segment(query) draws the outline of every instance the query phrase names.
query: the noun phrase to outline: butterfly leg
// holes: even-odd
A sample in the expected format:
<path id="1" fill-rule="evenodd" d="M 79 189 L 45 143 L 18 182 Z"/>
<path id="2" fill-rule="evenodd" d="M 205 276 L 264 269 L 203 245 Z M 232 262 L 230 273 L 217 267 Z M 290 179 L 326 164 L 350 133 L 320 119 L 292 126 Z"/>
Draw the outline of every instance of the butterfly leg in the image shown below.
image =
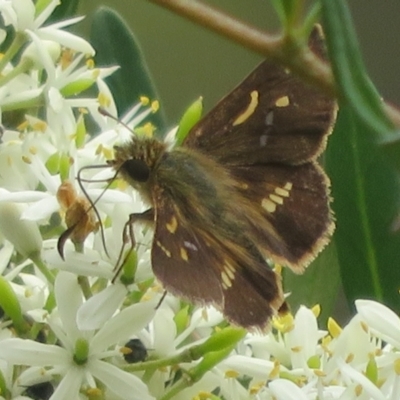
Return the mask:
<path id="1" fill-rule="evenodd" d="M 149 209 L 141 213 L 134 213 L 130 214 L 128 221 L 125 223 L 123 231 L 123 243 L 120 250 L 117 261 L 115 269 L 115 274 L 111 282 L 114 283 L 119 275 L 123 266 L 133 250 L 136 246 L 136 242 L 133 227 L 135 222 L 142 222 L 148 224 L 152 223 L 154 220 L 154 209 Z M 126 245 L 130 241 L 130 247 L 128 252 L 125 256 L 122 262 L 121 262 Z"/>

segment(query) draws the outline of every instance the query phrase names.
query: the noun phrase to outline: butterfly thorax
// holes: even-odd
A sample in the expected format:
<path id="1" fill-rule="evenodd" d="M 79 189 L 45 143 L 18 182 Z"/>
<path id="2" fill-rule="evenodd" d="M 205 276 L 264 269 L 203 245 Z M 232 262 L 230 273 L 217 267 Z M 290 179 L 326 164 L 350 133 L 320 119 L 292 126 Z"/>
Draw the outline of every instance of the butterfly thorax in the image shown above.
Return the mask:
<path id="1" fill-rule="evenodd" d="M 218 229 L 230 229 L 228 221 L 232 215 L 234 209 L 238 211 L 244 206 L 243 199 L 235 188 L 235 183 L 226 168 L 212 159 L 195 150 L 184 147 L 179 147 L 163 154 L 155 170 L 153 186 L 153 201 L 157 210 L 158 192 L 162 191 L 174 200 L 175 211 L 181 219 L 189 221 L 199 227 L 204 225 L 204 229 L 209 229 L 211 225 Z M 235 218 L 235 224 L 244 222 L 239 218 Z"/>

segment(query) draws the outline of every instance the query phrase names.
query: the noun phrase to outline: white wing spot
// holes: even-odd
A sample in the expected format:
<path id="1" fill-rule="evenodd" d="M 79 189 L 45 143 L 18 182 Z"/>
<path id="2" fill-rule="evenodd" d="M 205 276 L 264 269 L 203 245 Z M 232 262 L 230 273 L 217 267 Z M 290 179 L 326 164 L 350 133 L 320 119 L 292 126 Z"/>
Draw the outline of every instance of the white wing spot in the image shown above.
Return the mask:
<path id="1" fill-rule="evenodd" d="M 184 241 L 183 243 L 185 247 L 189 249 L 194 251 L 198 251 L 198 249 L 196 245 L 188 241 Z"/>
<path id="2" fill-rule="evenodd" d="M 168 231 L 172 234 L 174 234 L 175 233 L 178 226 L 178 222 L 175 216 L 172 216 L 172 217 L 169 223 L 166 223 L 166 227 Z"/>
<path id="3" fill-rule="evenodd" d="M 227 261 L 225 259 L 225 263 L 224 265 L 225 269 L 228 269 L 232 271 L 232 273 L 235 273 L 235 267 Z"/>
<path id="4" fill-rule="evenodd" d="M 288 96 L 284 96 L 279 98 L 278 98 L 275 103 L 275 106 L 278 107 L 287 107 L 290 103 L 289 97 Z"/>
<path id="5" fill-rule="evenodd" d="M 261 147 L 265 147 L 267 143 L 268 137 L 268 135 L 264 134 L 260 136 L 260 145 Z"/>
<path id="6" fill-rule="evenodd" d="M 293 185 L 291 182 L 287 182 L 283 188 L 286 190 L 290 191 L 292 189 Z"/>
<path id="7" fill-rule="evenodd" d="M 157 245 L 164 253 L 168 258 L 171 258 L 171 252 L 162 245 L 160 241 L 157 241 L 156 243 Z"/>
<path id="8" fill-rule="evenodd" d="M 283 199 L 281 197 L 274 194 L 270 194 L 269 197 L 271 200 L 277 204 L 282 205 L 283 203 Z"/>
<path id="9" fill-rule="evenodd" d="M 224 270 L 227 275 L 230 279 L 232 281 L 233 281 L 235 277 L 234 272 L 235 271 L 231 269 L 231 268 L 226 265 L 225 264 L 225 268 Z"/>
<path id="10" fill-rule="evenodd" d="M 182 246 L 180 249 L 180 254 L 181 258 L 185 261 L 188 261 L 189 257 L 187 252 Z"/>
<path id="11" fill-rule="evenodd" d="M 246 190 L 250 187 L 249 186 L 247 183 L 241 182 L 237 182 L 237 187 L 241 189 Z"/>
<path id="12" fill-rule="evenodd" d="M 261 204 L 262 208 L 264 208 L 267 212 L 272 213 L 276 211 L 276 204 L 269 199 L 265 198 L 263 198 Z"/>
<path id="13" fill-rule="evenodd" d="M 273 111 L 269 111 L 266 116 L 265 121 L 266 126 L 270 127 L 271 126 L 273 125 L 273 121 L 274 115 Z"/>
<path id="14" fill-rule="evenodd" d="M 275 193 L 279 196 L 284 197 L 289 197 L 289 191 L 280 187 L 276 187 L 275 189 Z"/>
<path id="15" fill-rule="evenodd" d="M 222 272 L 221 273 L 222 285 L 224 289 L 226 289 L 232 287 L 232 282 L 231 280 L 225 271 L 224 271 Z"/>
<path id="16" fill-rule="evenodd" d="M 239 125 L 243 123 L 253 114 L 256 109 L 258 105 L 258 100 L 259 92 L 255 90 L 250 93 L 250 102 L 247 107 L 245 111 L 240 114 L 233 122 L 232 125 L 234 126 Z"/>

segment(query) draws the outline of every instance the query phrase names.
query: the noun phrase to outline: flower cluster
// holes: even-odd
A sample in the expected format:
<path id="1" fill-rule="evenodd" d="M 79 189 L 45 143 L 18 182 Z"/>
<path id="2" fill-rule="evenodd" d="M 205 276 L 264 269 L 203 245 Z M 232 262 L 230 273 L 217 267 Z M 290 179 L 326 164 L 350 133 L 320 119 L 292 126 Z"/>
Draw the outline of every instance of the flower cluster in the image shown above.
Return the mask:
<path id="1" fill-rule="evenodd" d="M 146 117 L 155 110 L 157 104 L 142 99 L 123 118 L 124 126 L 106 117 L 97 110 L 100 105 L 115 116 L 117 107 L 104 79 L 117 68 L 95 68 L 92 58 L 94 50 L 87 41 L 62 29 L 81 20 L 76 18 L 54 23 L 47 23 L 59 0 L 35 3 L 31 0 L 0 0 L 0 11 L 6 30 L 0 30 L 0 38 L 3 54 L 0 60 L 0 106 L 2 127 L 0 150 L 0 305 L 4 314 L 0 323 L 0 399 L 120 399 L 124 400 L 171 399 L 260 399 L 296 400 L 309 399 L 400 399 L 400 319 L 383 305 L 370 301 L 356 301 L 357 315 L 342 329 L 331 319 L 326 332 L 318 329 L 316 311 L 301 307 L 296 314 L 274 319 L 271 330 L 268 334 L 252 333 L 228 325 L 214 307 L 195 307 L 167 294 L 161 303 L 162 290 L 154 280 L 150 262 L 151 231 L 134 226 L 137 248 L 123 257 L 124 283 L 112 283 L 114 266 L 119 262 L 125 223 L 129 214 L 144 209 L 134 190 L 121 183 L 104 191 L 105 183 L 114 174 L 108 169 L 85 169 L 85 192 L 89 198 L 96 199 L 97 216 L 91 215 L 91 205 L 76 182 L 76 176 L 84 167 L 103 165 L 111 158 L 114 144 L 128 139 L 131 133 L 125 126 L 136 128 L 146 122 Z M 63 234 L 62 218 L 68 227 L 75 226 L 74 233 Z M 85 89 L 96 88 L 97 97 L 84 97 Z M 96 136 L 90 136 L 86 129 L 88 123 L 96 127 Z M 61 236 L 63 260 L 56 243 Z M 101 235 L 96 216 L 104 223 Z"/>

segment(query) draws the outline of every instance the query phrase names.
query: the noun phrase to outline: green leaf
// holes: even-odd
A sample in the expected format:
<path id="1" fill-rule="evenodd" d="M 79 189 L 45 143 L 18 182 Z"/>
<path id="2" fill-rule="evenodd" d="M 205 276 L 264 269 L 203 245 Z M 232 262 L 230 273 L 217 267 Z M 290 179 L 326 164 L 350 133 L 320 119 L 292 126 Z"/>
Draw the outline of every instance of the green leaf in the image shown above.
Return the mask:
<path id="1" fill-rule="evenodd" d="M 337 227 L 335 237 L 344 291 L 351 307 L 356 298 L 374 298 L 393 307 L 398 307 L 400 272 L 397 266 L 400 260 L 400 235 L 392 229 L 397 216 L 400 197 L 398 178 L 393 165 L 379 144 L 385 142 L 396 135 L 393 125 L 386 115 L 381 98 L 369 78 L 365 69 L 348 7 L 344 0 L 320 0 L 327 44 L 333 71 L 340 98 L 340 112 L 335 131 L 331 138 L 327 153 L 327 169 L 332 181 L 333 205 L 337 220 Z"/>
<path id="2" fill-rule="evenodd" d="M 332 68 L 339 91 L 342 100 L 349 104 L 359 119 L 372 128 L 378 138 L 381 140 L 386 139 L 388 132 L 395 130 L 393 125 L 385 113 L 382 100 L 368 76 L 363 62 L 356 35 L 352 22 L 350 13 L 345 0 L 320 0 L 322 7 L 323 24 L 331 62 Z"/>
<path id="3" fill-rule="evenodd" d="M 335 130 L 330 140 L 326 156 L 326 168 L 332 182 L 333 207 L 336 217 L 336 231 L 334 237 L 339 260 L 343 285 L 350 306 L 353 307 L 354 300 L 358 298 L 374 298 L 398 310 L 400 278 L 400 233 L 393 230 L 393 224 L 398 215 L 399 195 L 399 181 L 396 171 L 378 144 L 375 132 L 360 119 L 360 115 L 350 106 L 342 105 Z"/>
<path id="4" fill-rule="evenodd" d="M 138 102 L 141 96 L 146 96 L 152 100 L 159 99 L 153 84 L 146 64 L 139 45 L 133 34 L 125 23 L 118 14 L 108 8 L 102 7 L 95 13 L 91 30 L 90 41 L 96 51 L 95 61 L 98 66 L 104 66 L 119 65 L 121 68 L 106 80 L 114 96 L 117 107 L 120 115 L 124 114 L 128 109 Z M 162 112 L 158 111 L 148 117 L 148 121 L 155 125 L 159 130 L 164 131 L 166 124 Z"/>

